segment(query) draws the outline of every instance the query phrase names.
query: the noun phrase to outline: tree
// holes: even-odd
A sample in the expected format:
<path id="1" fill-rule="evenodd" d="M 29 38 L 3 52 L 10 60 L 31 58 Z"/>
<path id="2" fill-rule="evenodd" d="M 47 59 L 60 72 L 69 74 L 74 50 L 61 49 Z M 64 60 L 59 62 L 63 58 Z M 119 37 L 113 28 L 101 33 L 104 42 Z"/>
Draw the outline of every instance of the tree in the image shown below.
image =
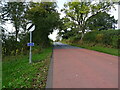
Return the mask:
<path id="1" fill-rule="evenodd" d="M 93 16 L 88 20 L 87 25 L 89 30 L 102 30 L 115 29 L 115 24 L 117 24 L 117 20 L 114 19 L 114 16 L 111 17 L 110 14 L 109 14 L 105 12 L 99 12 L 99 13 Z"/>
<path id="2" fill-rule="evenodd" d="M 19 30 L 20 32 L 20 28 L 24 28 L 25 29 L 24 27 L 27 27 L 25 26 L 26 22 L 25 24 L 25 20 L 24 16 L 26 11 L 27 11 L 28 7 L 27 8 L 26 3 L 22 2 L 8 2 L 4 4 L 3 3 L 2 12 L 2 21 L 6 22 L 7 21 L 11 21 L 11 23 L 13 23 L 14 28 L 15 26 L 15 31 L 16 41 L 17 41 Z"/>
<path id="3" fill-rule="evenodd" d="M 39 3 L 34 4 L 36 3 L 34 3 L 32 8 L 28 11 L 26 15 L 27 19 L 31 20 L 34 25 L 35 23 L 35 27 L 36 27 L 34 31 L 33 32 L 33 40 L 36 44 L 40 44 L 42 46 L 46 46 L 50 44 L 50 42 L 48 36 L 49 34 L 53 32 L 53 30 L 57 28 L 59 23 L 59 14 L 56 9 L 56 3 L 50 2 L 43 2 Z"/>
<path id="4" fill-rule="evenodd" d="M 2 12 L 1 17 L 3 24 L 7 23 L 7 21 L 11 21 L 11 22 L 15 28 L 15 32 L 12 32 L 14 33 L 7 31 L 9 30 L 4 30 L 3 34 L 2 35 L 2 46 L 3 56 L 10 55 L 17 55 L 19 51 L 19 54 L 27 51 L 26 44 L 28 41 L 28 36 L 26 32 L 27 32 L 26 29 L 27 22 L 28 22 L 26 18 L 25 19 L 25 14 L 28 9 L 28 5 L 30 4 L 23 2 L 6 2 L 8 3 L 3 3 L 2 6 Z M 17 41 L 18 38 L 21 41 Z"/>
<path id="5" fill-rule="evenodd" d="M 109 2 L 105 2 L 101 3 L 103 2 L 92 4 L 90 3 L 92 2 L 70 2 L 66 4 L 64 4 L 64 8 L 60 11 L 65 11 L 63 12 L 67 15 L 63 18 L 67 18 L 68 20 L 68 22 L 65 22 L 64 25 L 67 24 L 67 28 L 68 27 L 72 29 L 74 28 L 76 30 L 77 28 L 77 33 L 81 31 L 82 32 L 81 41 L 84 36 L 85 30 L 87 29 L 87 25 L 86 25 L 88 20 L 95 15 L 96 15 L 100 12 L 108 12 L 111 8 L 112 4 L 108 3 Z M 71 23 L 69 26 L 68 23 Z M 73 25 L 74 27 L 71 26 Z"/>

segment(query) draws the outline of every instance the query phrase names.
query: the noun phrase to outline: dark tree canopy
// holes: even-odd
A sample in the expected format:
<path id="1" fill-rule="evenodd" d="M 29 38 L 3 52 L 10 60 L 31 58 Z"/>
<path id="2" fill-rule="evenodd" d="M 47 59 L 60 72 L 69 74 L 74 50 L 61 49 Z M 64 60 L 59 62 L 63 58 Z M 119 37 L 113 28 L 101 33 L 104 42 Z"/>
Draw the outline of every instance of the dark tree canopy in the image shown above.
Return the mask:
<path id="1" fill-rule="evenodd" d="M 88 20 L 87 25 L 89 30 L 102 30 L 115 29 L 115 24 L 117 24 L 117 20 L 114 19 L 114 16 L 109 16 L 111 15 L 105 12 L 99 12 L 99 13 L 95 15 Z"/>
<path id="2" fill-rule="evenodd" d="M 31 20 L 33 24 L 35 24 L 36 29 L 35 30 L 33 33 L 34 38 L 33 36 L 33 38 L 34 42 L 41 45 L 41 46 L 45 46 L 49 44 L 50 43 L 49 40 L 48 35 L 53 32 L 53 30 L 57 28 L 58 27 L 59 19 L 59 14 L 56 9 L 56 5 L 57 7 L 56 3 L 52 2 L 42 2 L 40 3 L 32 3 L 32 8 L 28 11 L 26 16 L 27 18 L 27 19 Z"/>
<path id="3" fill-rule="evenodd" d="M 2 12 L 2 20 L 3 22 L 10 21 L 11 21 L 11 22 L 15 28 L 16 41 L 17 41 L 19 30 L 20 32 L 20 28 L 24 28 L 25 30 L 26 24 L 25 26 L 26 21 L 24 17 L 25 14 L 28 8 L 27 7 L 26 3 L 22 2 L 8 2 L 4 4 L 3 3 Z"/>

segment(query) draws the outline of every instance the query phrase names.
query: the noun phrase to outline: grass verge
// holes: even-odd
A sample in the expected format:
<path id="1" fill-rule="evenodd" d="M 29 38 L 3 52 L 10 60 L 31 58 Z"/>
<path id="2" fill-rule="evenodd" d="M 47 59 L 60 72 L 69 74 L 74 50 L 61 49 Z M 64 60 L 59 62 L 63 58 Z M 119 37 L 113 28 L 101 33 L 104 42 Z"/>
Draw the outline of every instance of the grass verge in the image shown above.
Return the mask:
<path id="1" fill-rule="evenodd" d="M 44 49 L 42 51 L 38 53 L 34 53 L 32 59 L 33 63 L 31 64 L 29 64 L 29 60 L 28 55 L 24 56 L 21 55 L 12 57 L 6 57 L 2 64 L 3 66 L 3 77 L 2 88 L 45 88 L 46 84 L 47 77 L 48 71 L 50 60 L 50 59 L 52 52 L 52 47 Z"/>
<path id="2" fill-rule="evenodd" d="M 71 43 L 73 44 L 70 43 L 69 44 L 70 45 L 79 47 L 84 48 L 91 50 L 97 51 L 109 54 L 117 56 L 120 56 L 120 53 L 118 53 L 118 49 L 110 48 L 104 47 L 99 45 L 93 46 L 88 45 L 90 44 L 86 44 L 78 45 L 80 44 L 75 44 Z M 63 41 L 61 42 L 64 43 L 68 44 L 69 43 L 67 43 Z"/>
<path id="3" fill-rule="evenodd" d="M 75 45 L 73 46 L 78 46 L 79 47 L 88 49 L 97 51 L 109 54 L 117 56 L 120 55 L 118 53 L 118 49 L 108 48 L 100 46 L 91 46 L 93 47 L 86 45 Z"/>

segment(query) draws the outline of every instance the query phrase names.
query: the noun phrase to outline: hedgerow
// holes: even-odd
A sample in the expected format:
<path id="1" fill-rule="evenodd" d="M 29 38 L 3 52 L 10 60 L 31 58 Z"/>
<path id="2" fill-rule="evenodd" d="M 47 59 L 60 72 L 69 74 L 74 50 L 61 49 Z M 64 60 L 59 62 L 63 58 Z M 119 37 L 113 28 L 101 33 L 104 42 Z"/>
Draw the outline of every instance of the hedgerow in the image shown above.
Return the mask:
<path id="1" fill-rule="evenodd" d="M 108 46 L 109 46 L 113 48 L 118 48 L 118 44 L 119 34 L 120 33 L 119 30 L 106 30 L 102 31 L 94 31 L 86 33 L 83 39 L 84 42 L 90 43 L 101 44 L 107 47 Z"/>

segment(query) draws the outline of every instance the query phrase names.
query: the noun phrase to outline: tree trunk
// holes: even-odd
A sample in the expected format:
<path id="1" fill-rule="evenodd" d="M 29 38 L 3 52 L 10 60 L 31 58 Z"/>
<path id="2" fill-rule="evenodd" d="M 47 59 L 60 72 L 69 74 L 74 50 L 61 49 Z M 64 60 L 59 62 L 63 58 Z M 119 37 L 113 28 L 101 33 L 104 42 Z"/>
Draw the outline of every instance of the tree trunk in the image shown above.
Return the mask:
<path id="1" fill-rule="evenodd" d="M 79 41 L 82 41 L 84 36 L 84 32 L 82 32 L 81 40 Z"/>
<path id="2" fill-rule="evenodd" d="M 17 41 L 18 33 L 18 29 L 16 25 L 15 27 L 16 33 L 16 43 Z"/>
<path id="3" fill-rule="evenodd" d="M 18 32 L 19 32 L 17 27 L 15 27 L 16 33 L 15 37 L 16 36 L 15 38 L 16 42 L 15 51 L 15 55 L 17 55 L 17 50 L 16 52 L 17 48 L 17 42 Z"/>
<path id="4" fill-rule="evenodd" d="M 16 39 L 15 37 L 16 41 L 17 43 L 17 36 L 18 36 L 16 32 Z"/>

